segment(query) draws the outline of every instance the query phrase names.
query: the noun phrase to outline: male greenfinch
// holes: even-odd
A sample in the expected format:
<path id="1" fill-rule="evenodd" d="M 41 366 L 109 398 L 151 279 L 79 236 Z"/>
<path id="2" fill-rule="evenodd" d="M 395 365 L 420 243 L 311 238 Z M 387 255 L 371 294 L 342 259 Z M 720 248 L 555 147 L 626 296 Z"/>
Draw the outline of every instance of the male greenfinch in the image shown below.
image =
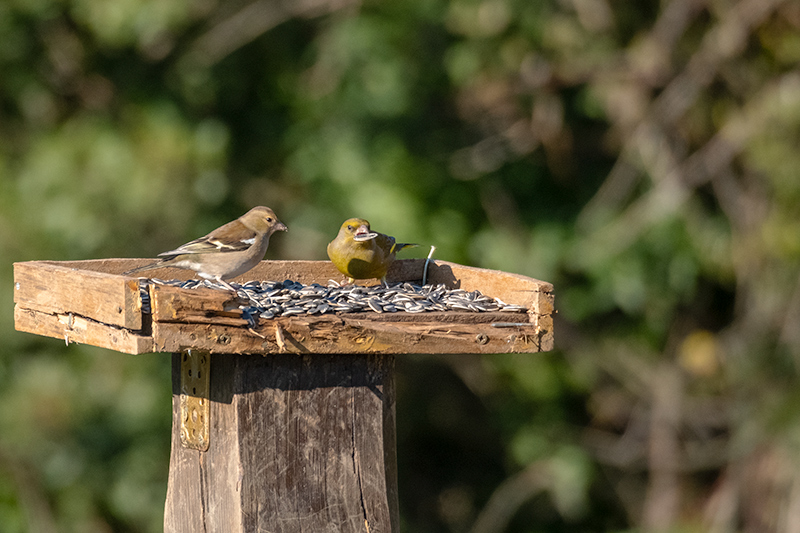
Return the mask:
<path id="1" fill-rule="evenodd" d="M 371 231 L 369 221 L 359 218 L 350 218 L 343 223 L 335 239 L 328 244 L 327 253 L 331 261 L 341 273 L 348 277 L 348 283 L 352 283 L 357 279 L 380 279 L 382 283 L 386 284 L 386 274 L 395 257 L 397 252 L 406 247 L 412 247 L 418 245 L 407 243 L 397 243 L 394 237 Z"/>
<path id="2" fill-rule="evenodd" d="M 277 231 L 288 231 L 287 227 L 279 221 L 273 210 L 267 207 L 260 206 L 252 209 L 237 219 L 218 228 L 206 235 L 172 250 L 158 254 L 162 258 L 153 263 L 127 271 L 126 275 L 138 272 L 167 267 L 187 269 L 197 272 L 200 277 L 207 279 L 215 279 L 231 290 L 235 289 L 223 280 L 241 275 L 256 266 L 263 258 L 268 248 L 270 236 Z"/>

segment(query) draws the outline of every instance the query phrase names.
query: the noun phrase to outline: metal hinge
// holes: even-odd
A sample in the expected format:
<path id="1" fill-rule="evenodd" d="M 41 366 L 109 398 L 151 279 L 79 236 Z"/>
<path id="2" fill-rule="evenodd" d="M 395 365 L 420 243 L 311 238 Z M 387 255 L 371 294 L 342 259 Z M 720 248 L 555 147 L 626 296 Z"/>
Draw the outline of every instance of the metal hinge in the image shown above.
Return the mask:
<path id="1" fill-rule="evenodd" d="M 180 393 L 180 411 L 181 419 L 180 434 L 181 442 L 184 447 L 207 452 L 209 445 L 210 403 L 209 397 L 210 389 L 210 364 L 211 358 L 209 352 L 188 349 L 183 351 L 181 355 Z"/>

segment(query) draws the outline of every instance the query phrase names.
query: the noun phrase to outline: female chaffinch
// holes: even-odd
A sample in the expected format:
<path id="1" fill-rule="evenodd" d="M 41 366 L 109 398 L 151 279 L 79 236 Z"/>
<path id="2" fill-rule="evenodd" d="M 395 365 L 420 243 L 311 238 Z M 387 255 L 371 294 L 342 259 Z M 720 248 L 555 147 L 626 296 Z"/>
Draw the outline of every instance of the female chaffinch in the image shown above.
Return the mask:
<path id="1" fill-rule="evenodd" d="M 288 231 L 287 227 L 279 221 L 273 210 L 267 207 L 260 206 L 252 209 L 237 219 L 224 225 L 201 237 L 172 250 L 158 254 L 162 259 L 150 264 L 127 271 L 125 275 L 159 268 L 172 267 L 193 270 L 202 278 L 217 280 L 231 290 L 235 290 L 225 280 L 238 276 L 248 271 L 258 264 L 264 256 L 268 248 L 270 236 L 277 231 Z"/>
<path id="2" fill-rule="evenodd" d="M 406 247 L 412 247 L 418 245 L 407 243 L 397 243 L 394 237 L 371 231 L 369 221 L 359 218 L 350 218 L 343 223 L 335 239 L 328 244 L 327 253 L 331 261 L 341 273 L 348 277 L 348 283 L 353 283 L 355 279 L 367 279 L 376 278 L 385 284 L 387 271 L 394 260 L 397 252 Z"/>

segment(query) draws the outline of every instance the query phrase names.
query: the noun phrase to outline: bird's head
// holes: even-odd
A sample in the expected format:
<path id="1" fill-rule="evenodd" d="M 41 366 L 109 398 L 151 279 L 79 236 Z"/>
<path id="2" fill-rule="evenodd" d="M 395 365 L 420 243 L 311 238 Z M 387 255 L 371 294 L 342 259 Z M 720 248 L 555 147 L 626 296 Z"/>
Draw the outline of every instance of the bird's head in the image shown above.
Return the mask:
<path id="1" fill-rule="evenodd" d="M 358 218 L 351 218 L 344 222 L 339 232 L 343 232 L 357 242 L 363 242 L 373 239 L 379 235 L 375 232 L 371 232 L 369 223 L 367 220 Z"/>
<path id="2" fill-rule="evenodd" d="M 267 233 L 271 234 L 277 231 L 288 231 L 288 227 L 278 219 L 273 210 L 267 207 L 259 206 L 252 209 L 245 214 L 240 219 L 244 225 L 259 233 Z"/>

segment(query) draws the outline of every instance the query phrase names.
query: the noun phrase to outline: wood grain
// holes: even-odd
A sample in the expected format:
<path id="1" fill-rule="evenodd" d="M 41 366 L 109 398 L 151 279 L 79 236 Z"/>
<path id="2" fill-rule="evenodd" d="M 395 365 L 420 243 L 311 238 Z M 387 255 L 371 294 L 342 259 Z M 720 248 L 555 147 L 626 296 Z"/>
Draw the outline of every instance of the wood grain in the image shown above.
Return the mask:
<path id="1" fill-rule="evenodd" d="M 183 448 L 180 444 L 178 416 L 179 362 L 177 353 L 173 362 L 173 438 L 164 532 L 175 533 L 203 531 L 248 532 L 252 531 L 341 533 L 360 532 L 398 533 L 397 478 L 395 440 L 395 417 L 394 360 L 391 356 L 361 355 L 318 356 L 282 354 L 267 358 L 246 355 L 212 356 L 211 411 L 212 425 L 208 453 Z"/>
<path id="2" fill-rule="evenodd" d="M 60 339 L 68 343 L 87 344 L 129 354 L 140 354 L 154 351 L 152 337 L 148 335 L 142 335 L 130 330 L 97 322 L 78 315 L 47 313 L 23 307 L 18 303 L 15 307 L 15 327 L 19 331 Z"/>
<path id="3" fill-rule="evenodd" d="M 242 318 L 242 312 L 238 307 L 242 302 L 233 292 L 202 288 L 196 289 L 182 289 L 174 286 L 153 284 L 149 287 L 153 320 L 159 322 L 205 323 L 238 326 L 248 326 L 248 321 Z"/>
<path id="4" fill-rule="evenodd" d="M 134 330 L 142 329 L 142 324 L 138 283 L 133 279 L 110 275 L 106 273 L 83 270 L 69 265 L 52 262 L 24 262 L 14 264 L 14 302 L 23 307 L 53 313 L 71 313 L 92 319 L 98 322 Z"/>
<path id="5" fill-rule="evenodd" d="M 533 325 L 497 328 L 485 323 L 456 324 L 436 322 L 387 322 L 349 318 L 345 315 L 326 315 L 309 317 L 278 317 L 262 323 L 257 330 L 246 329 L 215 324 L 153 323 L 153 337 L 156 351 L 179 351 L 190 347 L 222 354 L 248 353 L 252 354 L 301 353 L 336 354 L 362 353 L 401 354 L 430 353 L 517 353 L 541 351 L 542 339 Z"/>

